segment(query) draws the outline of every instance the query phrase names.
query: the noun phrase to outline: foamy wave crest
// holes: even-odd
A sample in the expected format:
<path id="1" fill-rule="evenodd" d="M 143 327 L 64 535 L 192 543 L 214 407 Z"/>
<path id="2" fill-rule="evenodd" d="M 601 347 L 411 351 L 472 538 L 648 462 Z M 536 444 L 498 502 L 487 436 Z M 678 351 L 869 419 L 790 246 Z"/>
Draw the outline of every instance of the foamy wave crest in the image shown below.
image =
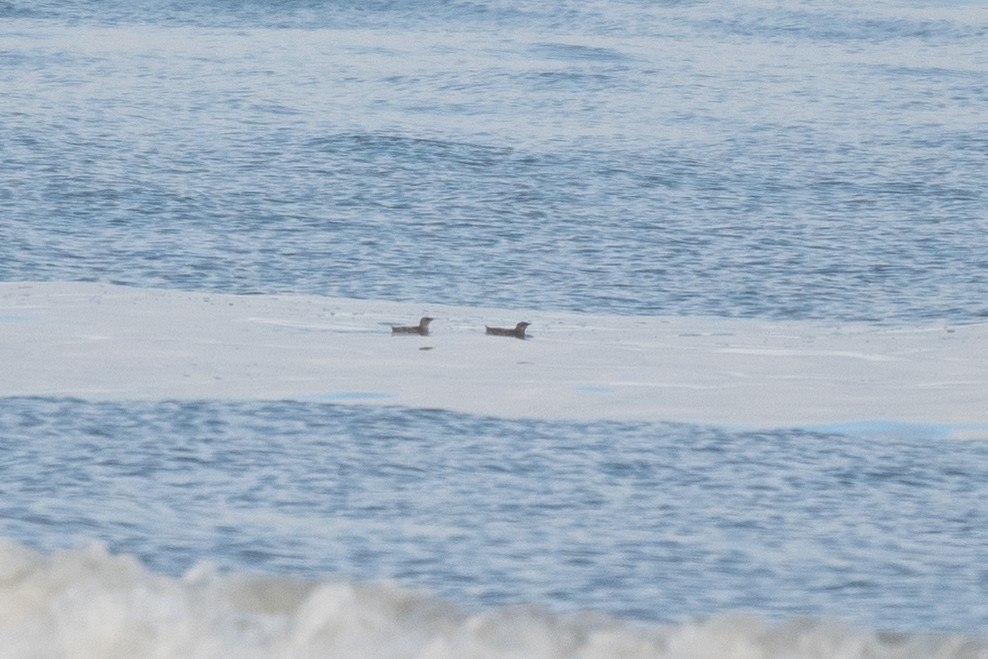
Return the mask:
<path id="1" fill-rule="evenodd" d="M 0 657 L 105 658 L 125 657 L 238 658 L 320 657 L 428 659 L 506 657 L 750 659 L 773 658 L 923 658 L 988 659 L 988 640 L 959 636 L 911 636 L 882 634 L 852 629 L 832 621 L 805 619 L 774 627 L 754 617 L 730 614 L 690 623 L 649 626 L 625 623 L 599 614 L 554 615 L 536 607 L 512 607 L 473 615 L 430 595 L 393 586 L 223 574 L 201 567 L 180 578 L 156 575 L 131 556 L 110 554 L 100 545 L 43 555 L 6 540 L 0 540 Z"/>

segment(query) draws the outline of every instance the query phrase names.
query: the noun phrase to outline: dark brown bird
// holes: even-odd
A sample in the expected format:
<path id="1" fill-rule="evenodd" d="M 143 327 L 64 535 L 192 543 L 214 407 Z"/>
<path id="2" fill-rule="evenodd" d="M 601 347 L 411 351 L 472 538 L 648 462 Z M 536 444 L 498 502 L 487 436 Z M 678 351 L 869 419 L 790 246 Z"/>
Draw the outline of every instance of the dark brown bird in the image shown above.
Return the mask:
<path id="1" fill-rule="evenodd" d="M 429 333 L 428 327 L 433 318 L 427 317 L 422 317 L 420 320 L 418 325 L 412 326 L 392 326 L 392 334 L 415 334 L 423 336 L 427 336 Z"/>
<path id="2" fill-rule="evenodd" d="M 531 324 L 527 322 L 519 322 L 515 328 L 499 328 L 486 326 L 486 335 L 505 336 L 510 336 L 525 340 L 525 330 Z"/>

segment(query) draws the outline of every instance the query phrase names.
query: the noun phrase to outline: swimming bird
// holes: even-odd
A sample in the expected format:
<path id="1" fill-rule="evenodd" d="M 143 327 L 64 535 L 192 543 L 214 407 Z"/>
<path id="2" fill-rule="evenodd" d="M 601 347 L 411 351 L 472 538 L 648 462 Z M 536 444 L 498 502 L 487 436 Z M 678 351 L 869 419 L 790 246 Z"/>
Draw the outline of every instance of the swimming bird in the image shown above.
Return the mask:
<path id="1" fill-rule="evenodd" d="M 523 321 L 518 323 L 515 328 L 501 328 L 485 326 L 487 335 L 506 336 L 512 336 L 521 339 L 525 339 L 525 330 L 531 324 Z"/>
<path id="2" fill-rule="evenodd" d="M 428 327 L 433 318 L 427 317 L 422 317 L 420 320 L 418 325 L 412 326 L 392 326 L 392 334 L 417 334 L 423 336 L 427 336 L 429 333 Z"/>

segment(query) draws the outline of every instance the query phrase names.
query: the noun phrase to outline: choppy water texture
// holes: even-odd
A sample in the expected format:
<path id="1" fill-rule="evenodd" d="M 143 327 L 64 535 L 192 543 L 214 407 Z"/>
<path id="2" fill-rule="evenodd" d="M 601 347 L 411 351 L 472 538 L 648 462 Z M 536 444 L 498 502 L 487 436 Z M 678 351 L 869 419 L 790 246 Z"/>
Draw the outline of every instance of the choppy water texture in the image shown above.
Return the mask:
<path id="1" fill-rule="evenodd" d="M 334 575 L 365 581 L 393 580 L 405 587 L 423 587 L 469 610 L 487 610 L 512 604 L 538 603 L 558 612 L 591 609 L 641 621 L 679 621 L 720 611 L 751 610 L 781 621 L 802 615 L 840 618 L 860 626 L 922 632 L 945 630 L 988 632 L 988 447 L 984 443 L 849 437 L 792 431 L 744 433 L 675 425 L 599 423 L 583 424 L 516 422 L 440 412 L 295 403 L 86 403 L 72 400 L 6 399 L 0 402 L 0 427 L 5 432 L 0 529 L 4 535 L 48 551 L 100 538 L 114 550 L 134 555 L 159 573 L 182 574 L 203 561 L 234 572 L 314 578 Z"/>
<path id="2" fill-rule="evenodd" d="M 975 3 L 906 4 L 856 3 L 587 2 L 228 2 L 200 3 L 0 3 L 0 127 L 0 278 L 96 280 L 232 292 L 285 291 L 406 300 L 610 312 L 914 321 L 935 318 L 976 321 L 988 313 L 988 201 L 983 183 L 988 164 L 988 10 Z"/>

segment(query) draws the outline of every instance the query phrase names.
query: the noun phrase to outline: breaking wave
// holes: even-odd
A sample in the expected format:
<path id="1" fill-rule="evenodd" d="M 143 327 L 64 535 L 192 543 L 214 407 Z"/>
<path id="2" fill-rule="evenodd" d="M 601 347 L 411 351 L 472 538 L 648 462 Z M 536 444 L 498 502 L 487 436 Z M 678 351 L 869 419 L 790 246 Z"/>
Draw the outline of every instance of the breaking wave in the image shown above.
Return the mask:
<path id="1" fill-rule="evenodd" d="M 988 659 L 988 639 L 959 635 L 905 635 L 857 629 L 831 619 L 805 618 L 776 624 L 753 615 L 732 613 L 672 624 L 634 624 L 594 612 L 556 614 L 530 604 L 472 613 L 429 594 L 386 583 L 375 584 L 222 573 L 202 565 L 179 578 L 153 573 L 130 555 L 113 555 L 100 545 L 43 554 L 6 540 L 0 540 L 0 657 L 242 657 L 482 658 L 517 657 L 740 659 L 929 658 Z"/>

